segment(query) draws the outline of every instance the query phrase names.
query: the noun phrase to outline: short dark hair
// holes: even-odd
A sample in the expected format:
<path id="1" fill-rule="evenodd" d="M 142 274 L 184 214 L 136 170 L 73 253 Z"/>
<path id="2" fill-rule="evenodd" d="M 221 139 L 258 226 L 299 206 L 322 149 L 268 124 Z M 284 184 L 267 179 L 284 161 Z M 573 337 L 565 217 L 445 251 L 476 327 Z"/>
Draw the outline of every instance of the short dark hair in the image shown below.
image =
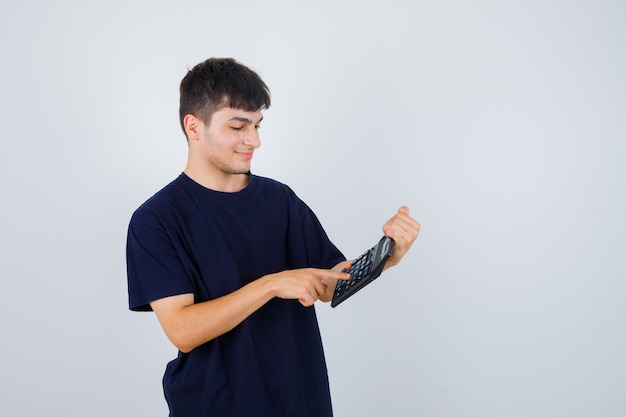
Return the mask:
<path id="1" fill-rule="evenodd" d="M 213 114 L 221 108 L 228 107 L 249 111 L 256 111 L 270 108 L 270 92 L 267 86 L 257 73 L 231 58 L 210 58 L 198 64 L 190 70 L 182 80 L 180 86 L 180 101 L 179 114 L 181 126 L 185 132 L 184 119 L 186 115 L 191 114 L 199 118 L 204 123 L 208 125 Z"/>

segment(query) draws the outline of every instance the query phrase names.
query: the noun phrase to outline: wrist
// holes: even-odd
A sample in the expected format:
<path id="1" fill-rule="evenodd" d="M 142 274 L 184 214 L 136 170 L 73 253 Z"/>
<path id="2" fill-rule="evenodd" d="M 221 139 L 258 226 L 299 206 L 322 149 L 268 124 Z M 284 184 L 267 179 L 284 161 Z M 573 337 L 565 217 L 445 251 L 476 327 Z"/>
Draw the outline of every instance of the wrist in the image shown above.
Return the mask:
<path id="1" fill-rule="evenodd" d="M 276 274 L 270 274 L 262 276 L 262 277 L 255 281 L 259 285 L 260 293 L 264 294 L 268 301 L 278 296 L 279 292 L 276 276 Z"/>

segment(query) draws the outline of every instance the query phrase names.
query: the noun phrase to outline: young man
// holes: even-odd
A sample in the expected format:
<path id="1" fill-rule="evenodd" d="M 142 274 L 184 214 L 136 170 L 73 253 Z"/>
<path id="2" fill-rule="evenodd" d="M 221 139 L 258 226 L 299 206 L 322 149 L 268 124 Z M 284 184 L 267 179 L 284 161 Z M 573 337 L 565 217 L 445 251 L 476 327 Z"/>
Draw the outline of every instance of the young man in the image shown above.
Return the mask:
<path id="1" fill-rule="evenodd" d="M 315 300 L 330 301 L 337 280 L 349 277 L 340 271 L 348 261 L 330 241 L 313 212 L 286 185 L 250 173 L 251 160 L 260 143 L 258 130 L 263 117 L 261 112 L 270 106 L 269 89 L 256 73 L 231 59 L 209 59 L 193 68 L 182 80 L 180 90 L 180 121 L 188 141 L 188 160 L 184 172 L 138 208 L 130 221 L 127 245 L 129 307 L 136 311 L 154 311 L 167 336 L 179 350 L 178 358 L 168 364 L 163 381 L 166 399 L 173 417 L 219 416 L 331 416 L 332 412 L 326 366 L 314 306 Z M 383 227 L 383 233 L 395 240 L 395 248 L 385 267 L 397 264 L 417 237 L 420 226 L 403 206 Z"/>

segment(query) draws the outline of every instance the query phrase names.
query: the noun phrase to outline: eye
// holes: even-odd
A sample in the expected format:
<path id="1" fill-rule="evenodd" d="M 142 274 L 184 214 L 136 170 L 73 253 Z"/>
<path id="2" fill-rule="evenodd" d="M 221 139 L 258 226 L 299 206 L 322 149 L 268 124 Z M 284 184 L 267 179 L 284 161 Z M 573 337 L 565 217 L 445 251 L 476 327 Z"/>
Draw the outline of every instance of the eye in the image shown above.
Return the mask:
<path id="1" fill-rule="evenodd" d="M 255 129 L 258 130 L 262 127 L 259 125 L 255 125 Z"/>
<path id="2" fill-rule="evenodd" d="M 244 126 L 243 125 L 241 126 L 232 126 L 230 127 L 234 130 L 239 131 L 243 130 Z"/>

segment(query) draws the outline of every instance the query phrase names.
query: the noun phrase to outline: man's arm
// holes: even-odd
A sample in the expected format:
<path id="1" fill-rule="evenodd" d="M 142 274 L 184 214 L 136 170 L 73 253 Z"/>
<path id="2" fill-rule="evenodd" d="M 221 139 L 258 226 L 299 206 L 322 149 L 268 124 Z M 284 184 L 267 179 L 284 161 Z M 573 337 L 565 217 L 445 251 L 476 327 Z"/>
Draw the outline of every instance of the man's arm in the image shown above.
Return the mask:
<path id="1" fill-rule="evenodd" d="M 385 265 L 384 270 L 397 265 L 408 251 L 413 243 L 417 238 L 419 234 L 421 226 L 418 222 L 409 215 L 409 207 L 403 206 L 398 209 L 397 213 L 384 224 L 382 228 L 384 234 L 394 240 L 394 246 L 391 257 L 387 261 Z"/>
<path id="2" fill-rule="evenodd" d="M 348 274 L 341 273 L 336 270 L 328 270 L 307 268 L 280 272 L 264 276 L 229 294 L 210 301 L 195 304 L 193 294 L 185 294 L 164 298 L 151 302 L 150 304 L 167 336 L 180 351 L 187 352 L 231 330 L 274 297 L 286 299 L 297 299 L 303 306 L 310 306 L 328 292 L 328 284 L 337 280 L 349 278 Z"/>
<path id="3" fill-rule="evenodd" d="M 421 226 L 416 220 L 409 216 L 409 207 L 403 206 L 398 209 L 398 212 L 383 225 L 382 229 L 384 234 L 395 241 L 394 247 L 391 258 L 385 263 L 384 270 L 397 265 L 410 248 L 413 243 L 418 237 Z M 326 282 L 327 288 L 326 292 L 318 298 L 322 301 L 327 302 L 332 300 L 337 280 L 330 280 Z M 354 261 L 351 260 L 341 262 L 330 270 L 339 272 L 349 264 Z"/>

